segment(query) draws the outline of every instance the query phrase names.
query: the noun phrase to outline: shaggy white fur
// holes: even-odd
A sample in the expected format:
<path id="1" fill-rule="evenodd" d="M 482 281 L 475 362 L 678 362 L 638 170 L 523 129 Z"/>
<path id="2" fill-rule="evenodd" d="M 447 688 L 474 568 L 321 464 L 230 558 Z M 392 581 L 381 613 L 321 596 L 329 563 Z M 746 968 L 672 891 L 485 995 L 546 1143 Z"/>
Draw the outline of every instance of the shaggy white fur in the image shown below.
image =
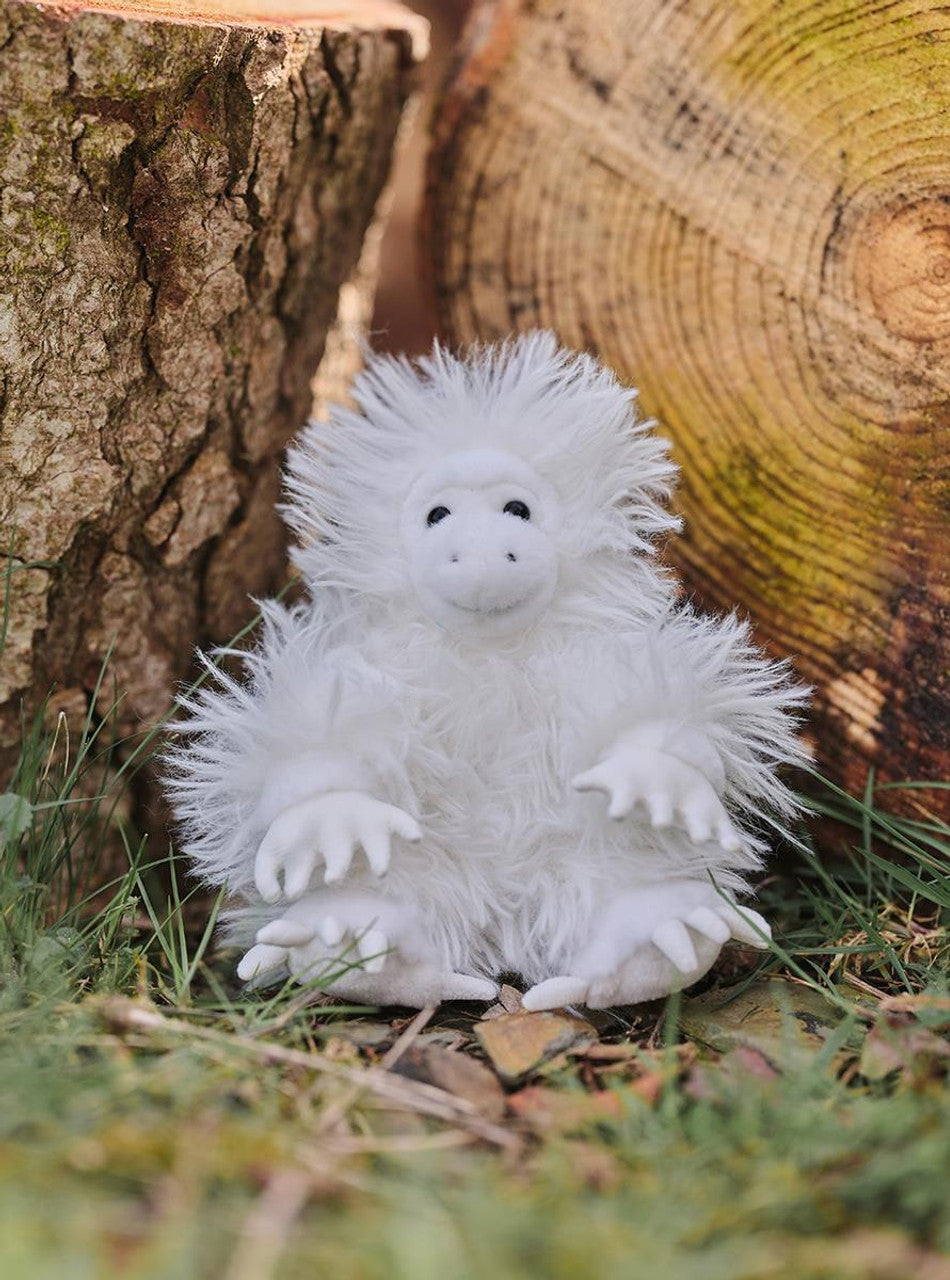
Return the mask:
<path id="1" fill-rule="evenodd" d="M 677 600 L 677 582 L 654 562 L 654 539 L 679 526 L 663 507 L 675 475 L 665 444 L 637 414 L 635 395 L 594 359 L 560 350 L 551 334 L 536 333 L 456 359 L 439 346 L 424 360 L 373 358 L 353 387 L 356 406 L 307 428 L 289 454 L 286 518 L 300 541 L 294 556 L 310 595 L 293 609 L 266 602 L 261 644 L 245 658 L 247 682 L 226 678 L 206 659 L 215 681 L 185 703 L 187 743 L 172 751 L 168 786 L 189 853 L 203 877 L 245 905 L 232 914 L 232 933 L 242 944 L 258 938 L 240 966 L 242 977 L 324 975 L 325 985 L 355 998 L 420 1004 L 457 995 L 488 999 L 501 972 L 515 972 L 531 985 L 529 1008 L 584 1001 L 594 1005 L 656 997 L 705 973 L 728 935 L 763 941 L 766 922 L 732 903 L 797 806 L 776 769 L 807 759 L 794 728 L 807 692 L 753 646 L 743 621 L 701 615 Z"/>

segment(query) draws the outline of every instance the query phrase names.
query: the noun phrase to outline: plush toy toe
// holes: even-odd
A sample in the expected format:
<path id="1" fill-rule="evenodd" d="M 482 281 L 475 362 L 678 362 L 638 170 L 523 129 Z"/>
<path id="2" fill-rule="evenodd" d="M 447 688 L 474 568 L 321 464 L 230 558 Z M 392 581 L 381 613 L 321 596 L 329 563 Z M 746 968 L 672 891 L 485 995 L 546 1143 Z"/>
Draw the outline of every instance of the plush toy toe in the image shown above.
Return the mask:
<path id="1" fill-rule="evenodd" d="M 523 996 L 522 1005 L 524 1009 L 532 1012 L 556 1009 L 568 1005 L 586 1003 L 590 984 L 589 980 L 565 975 L 553 977 L 543 981 L 530 988 Z"/>

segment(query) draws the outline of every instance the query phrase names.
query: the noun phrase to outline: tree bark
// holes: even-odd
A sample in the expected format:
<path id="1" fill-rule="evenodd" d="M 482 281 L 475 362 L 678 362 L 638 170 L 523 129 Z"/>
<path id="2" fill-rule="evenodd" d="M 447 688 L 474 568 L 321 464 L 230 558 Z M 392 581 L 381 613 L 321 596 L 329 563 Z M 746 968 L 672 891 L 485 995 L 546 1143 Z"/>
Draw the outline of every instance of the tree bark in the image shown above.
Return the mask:
<path id="1" fill-rule="evenodd" d="M 29 715 L 52 687 L 56 705 L 85 710 L 105 654 L 115 645 L 104 699 L 124 694 L 120 727 L 137 728 L 165 710 L 174 681 L 187 671 L 194 643 L 228 638 L 250 614 L 249 594 L 269 591 L 283 562 L 283 536 L 273 509 L 278 487 L 277 454 L 311 411 L 311 384 L 390 164 L 393 141 L 425 37 L 425 25 L 387 0 L 331 5 L 286 3 L 270 17 L 259 5 L 206 3 L 188 12 L 175 0 L 118 12 L 55 8 L 0 0 L 0 525 L 11 560 L 0 685 L 0 749 L 15 751 L 21 707 Z"/>
<path id="2" fill-rule="evenodd" d="M 427 207 L 427 226 L 443 331 L 452 340 L 489 338 L 539 325 L 554 328 L 566 343 L 595 351 L 641 390 L 644 405 L 674 440 L 687 533 L 671 550 L 691 587 L 708 605 L 751 611 L 763 637 L 817 685 L 814 730 L 821 762 L 852 790 L 863 786 L 870 764 L 880 780 L 950 779 L 950 25 L 943 5 L 846 6 L 831 0 L 700 4 L 647 0 L 494 0 L 478 5 L 436 122 Z M 935 790 L 912 795 L 946 813 L 948 792 Z"/>

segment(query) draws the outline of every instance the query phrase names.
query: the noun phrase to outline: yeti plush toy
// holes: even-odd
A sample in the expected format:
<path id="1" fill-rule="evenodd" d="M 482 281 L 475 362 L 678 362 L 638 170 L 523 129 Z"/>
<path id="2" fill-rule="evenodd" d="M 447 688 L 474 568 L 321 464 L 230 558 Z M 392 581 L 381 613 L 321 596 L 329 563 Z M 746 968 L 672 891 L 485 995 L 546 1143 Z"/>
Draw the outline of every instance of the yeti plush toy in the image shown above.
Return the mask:
<path id="1" fill-rule="evenodd" d="M 679 523 L 662 509 L 675 473 L 665 445 L 637 415 L 635 395 L 594 359 L 560 350 L 551 334 L 536 333 L 457 359 L 438 346 L 425 360 L 374 358 L 353 387 L 357 408 L 308 427 L 289 454 L 286 516 L 300 543 L 295 555 L 309 598 L 291 608 L 265 603 L 261 645 L 248 655 L 246 684 L 214 672 L 218 685 L 186 702 L 185 744 L 173 751 L 169 788 L 190 855 L 205 879 L 237 899 L 231 934 L 248 949 L 237 972 L 260 983 L 294 975 L 349 999 L 416 1006 L 452 999 L 492 1000 L 502 973 L 521 976 L 528 1010 L 578 1003 L 598 1007 L 658 997 L 701 978 L 730 937 L 763 946 L 770 934 L 763 918 L 734 901 L 764 853 L 766 826 L 780 830 L 796 808 L 776 768 L 806 759 L 793 730 L 805 693 L 751 644 L 744 623 L 700 615 L 677 599 L 677 583 L 654 561 L 653 540 Z"/>

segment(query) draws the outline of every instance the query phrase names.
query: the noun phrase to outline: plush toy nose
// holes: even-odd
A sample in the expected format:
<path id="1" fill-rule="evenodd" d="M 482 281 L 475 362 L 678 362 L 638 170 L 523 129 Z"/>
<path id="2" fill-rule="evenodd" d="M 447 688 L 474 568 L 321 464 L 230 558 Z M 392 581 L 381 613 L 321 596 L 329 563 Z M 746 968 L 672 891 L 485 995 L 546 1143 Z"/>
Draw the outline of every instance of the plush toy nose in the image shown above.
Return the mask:
<path id="1" fill-rule="evenodd" d="M 465 558 L 466 564 L 470 563 L 474 560 L 480 562 L 480 567 L 487 567 L 490 558 L 477 553 L 473 556 L 456 551 L 450 554 L 450 563 L 455 564 L 460 564 Z M 514 552 L 509 550 L 503 553 L 506 561 L 510 563 L 517 563 L 518 557 Z"/>
<path id="2" fill-rule="evenodd" d="M 518 530 L 510 528 L 515 523 L 512 517 L 506 516 L 489 523 L 479 523 L 458 531 L 461 536 L 449 542 L 440 575 L 447 598 L 460 607 L 476 610 L 488 610 L 508 607 L 520 601 L 531 589 L 530 557 L 515 545 Z"/>
<path id="3" fill-rule="evenodd" d="M 505 552 L 491 556 L 473 552 L 461 552 L 452 558 L 449 566 L 452 571 L 446 584 L 450 598 L 463 607 L 475 609 L 491 609 L 509 606 L 524 597 L 526 585 L 523 576 L 517 572 L 518 560 L 515 552 Z"/>

